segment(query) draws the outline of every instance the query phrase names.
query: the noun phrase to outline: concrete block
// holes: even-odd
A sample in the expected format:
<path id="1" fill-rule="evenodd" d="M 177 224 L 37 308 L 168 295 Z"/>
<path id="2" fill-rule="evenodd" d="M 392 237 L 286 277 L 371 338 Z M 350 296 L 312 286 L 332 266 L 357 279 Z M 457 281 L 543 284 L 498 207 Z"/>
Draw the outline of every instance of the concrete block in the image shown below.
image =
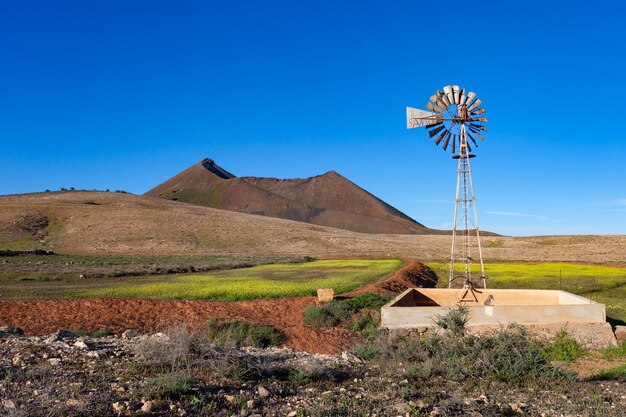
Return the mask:
<path id="1" fill-rule="evenodd" d="M 319 303 L 320 302 L 326 302 L 333 301 L 334 297 L 334 291 L 331 287 L 331 289 L 317 289 L 317 294 Z"/>

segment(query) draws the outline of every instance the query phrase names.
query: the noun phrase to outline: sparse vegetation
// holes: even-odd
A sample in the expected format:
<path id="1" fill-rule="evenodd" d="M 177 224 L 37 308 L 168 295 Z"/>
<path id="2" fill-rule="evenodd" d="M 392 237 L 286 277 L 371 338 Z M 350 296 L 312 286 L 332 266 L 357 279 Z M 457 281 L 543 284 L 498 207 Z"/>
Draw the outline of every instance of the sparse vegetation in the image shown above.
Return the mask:
<path id="1" fill-rule="evenodd" d="M 306 324 L 315 327 L 329 327 L 334 326 L 345 321 L 358 311 L 364 309 L 377 310 L 389 300 L 389 298 L 369 293 L 365 293 L 358 296 L 342 300 L 337 300 L 329 302 L 321 306 L 311 306 L 306 309 L 304 315 L 304 320 Z M 356 326 L 365 325 L 365 324 L 357 322 Z"/>
<path id="2" fill-rule="evenodd" d="M 17 286 L 14 282 L 0 283 L 0 293 L 7 298 L 35 298 L 44 295 L 48 298 L 138 298 L 163 299 L 198 299 L 230 301 L 264 298 L 288 297 L 314 295 L 318 288 L 332 288 L 338 293 L 349 291 L 376 280 L 383 278 L 402 266 L 403 262 L 397 259 L 386 260 L 331 260 L 263 265 L 246 268 L 219 270 L 204 275 L 142 276 L 104 280 L 92 279 L 82 280 L 79 286 L 72 282 L 52 285 L 42 282 L 29 282 L 27 286 Z M 248 266 L 242 262 L 237 266 Z M 234 262 L 230 259 L 225 262 Z"/>
<path id="3" fill-rule="evenodd" d="M 250 346 L 262 348 L 279 345 L 283 339 L 283 335 L 275 329 L 270 326 L 260 325 L 253 325 L 241 322 L 228 322 L 220 323 L 217 319 L 213 319 L 206 325 L 207 339 L 222 346 L 233 347 Z"/>
<path id="4" fill-rule="evenodd" d="M 570 336 L 565 329 L 561 329 L 557 334 L 554 340 L 545 350 L 545 352 L 551 359 L 559 361 L 571 362 L 581 357 L 585 354 L 585 350 L 581 347 L 579 343 Z"/>

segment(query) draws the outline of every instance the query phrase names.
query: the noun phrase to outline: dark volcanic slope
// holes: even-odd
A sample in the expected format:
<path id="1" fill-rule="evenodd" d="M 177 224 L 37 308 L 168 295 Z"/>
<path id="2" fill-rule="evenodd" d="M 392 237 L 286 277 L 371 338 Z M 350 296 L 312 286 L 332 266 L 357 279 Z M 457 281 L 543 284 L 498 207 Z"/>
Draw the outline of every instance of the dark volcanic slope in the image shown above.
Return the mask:
<path id="1" fill-rule="evenodd" d="M 353 183 L 334 171 L 318 176 L 302 179 L 284 179 L 249 177 L 237 177 L 216 165 L 213 160 L 205 159 L 147 192 L 147 196 L 158 197 L 227 210 L 276 217 L 368 233 L 413 234 L 435 233 L 438 232 L 427 228 Z"/>

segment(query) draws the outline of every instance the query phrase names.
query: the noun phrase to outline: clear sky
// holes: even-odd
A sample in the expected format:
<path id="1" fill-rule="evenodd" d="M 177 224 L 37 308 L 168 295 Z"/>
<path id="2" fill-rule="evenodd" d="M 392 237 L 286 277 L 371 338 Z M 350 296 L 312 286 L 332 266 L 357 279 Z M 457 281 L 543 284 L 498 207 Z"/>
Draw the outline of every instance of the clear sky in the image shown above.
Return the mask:
<path id="1" fill-rule="evenodd" d="M 424 107 L 430 95 L 447 84 L 458 84 L 477 93 L 487 109 L 489 133 L 472 160 L 480 227 L 511 235 L 626 233 L 626 137 L 624 112 L 626 92 L 626 7 L 623 2 L 541 1 L 496 2 L 414 1 L 305 2 L 301 1 L 3 1 L 0 6 L 0 176 L 0 195 L 66 187 L 126 190 L 140 194 L 206 156 L 234 174 L 277 177 L 305 177 L 335 170 L 429 227 L 451 228 L 457 163 L 446 153 L 434 146 L 423 129 L 406 130 L 405 106 Z"/>

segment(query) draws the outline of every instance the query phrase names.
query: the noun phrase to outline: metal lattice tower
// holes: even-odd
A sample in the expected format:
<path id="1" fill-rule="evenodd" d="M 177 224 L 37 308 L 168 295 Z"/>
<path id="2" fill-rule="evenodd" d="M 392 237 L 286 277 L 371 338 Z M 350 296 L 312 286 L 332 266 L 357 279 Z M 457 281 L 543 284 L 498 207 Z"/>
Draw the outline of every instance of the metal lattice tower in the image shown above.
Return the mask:
<path id="1" fill-rule="evenodd" d="M 457 85 L 443 87 L 443 91 L 438 91 L 431 97 L 426 107 L 429 111 L 407 107 L 407 128 L 425 127 L 437 146 L 441 144 L 445 151 L 449 145 L 454 159 L 458 159 L 457 180 L 453 232 L 450 262 L 450 269 L 448 286 L 452 287 L 455 280 L 462 279 L 464 288 L 471 288 L 475 285 L 472 279 L 472 262 L 477 254 L 480 262 L 480 278 L 483 287 L 486 288 L 486 283 L 478 223 L 470 160 L 474 157 L 468 139 L 477 147 L 476 139 L 485 140 L 480 131 L 486 132 L 486 117 L 480 116 L 487 111 L 481 106 L 482 102 L 472 91 L 467 93 Z"/>

